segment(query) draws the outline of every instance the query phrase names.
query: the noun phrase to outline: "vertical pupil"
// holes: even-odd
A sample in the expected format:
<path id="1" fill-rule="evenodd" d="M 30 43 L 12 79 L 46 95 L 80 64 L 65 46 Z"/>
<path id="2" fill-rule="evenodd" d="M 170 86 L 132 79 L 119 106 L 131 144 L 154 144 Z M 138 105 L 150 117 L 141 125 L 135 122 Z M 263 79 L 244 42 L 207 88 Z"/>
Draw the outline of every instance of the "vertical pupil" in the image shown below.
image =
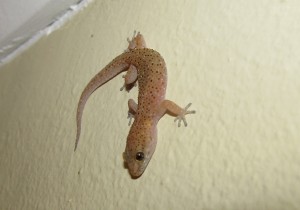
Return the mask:
<path id="1" fill-rule="evenodd" d="M 138 152 L 136 155 L 136 160 L 140 161 L 144 159 L 144 153 L 142 152 Z"/>

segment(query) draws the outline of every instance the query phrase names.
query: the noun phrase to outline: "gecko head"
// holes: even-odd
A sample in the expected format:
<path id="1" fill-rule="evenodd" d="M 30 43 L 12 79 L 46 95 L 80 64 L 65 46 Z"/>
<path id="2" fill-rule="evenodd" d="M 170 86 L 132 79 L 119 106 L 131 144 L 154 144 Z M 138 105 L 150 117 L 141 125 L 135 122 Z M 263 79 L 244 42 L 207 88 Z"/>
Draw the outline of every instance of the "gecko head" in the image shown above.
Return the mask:
<path id="1" fill-rule="evenodd" d="M 138 32 L 134 31 L 134 34 L 131 40 L 128 37 L 128 42 L 129 44 L 127 49 L 130 50 L 137 49 L 141 49 L 146 48 L 146 43 L 142 34 L 139 33 L 141 32 Z"/>
<path id="2" fill-rule="evenodd" d="M 153 136 L 153 132 L 150 133 L 152 134 L 147 136 L 141 135 L 139 139 L 138 136 L 140 135 L 131 135 L 131 133 L 129 133 L 127 140 L 126 148 L 124 154 L 123 152 L 123 157 L 125 166 L 128 170 L 131 176 L 131 177 L 135 179 L 140 177 L 142 175 L 151 159 L 156 147 L 156 132 Z"/>

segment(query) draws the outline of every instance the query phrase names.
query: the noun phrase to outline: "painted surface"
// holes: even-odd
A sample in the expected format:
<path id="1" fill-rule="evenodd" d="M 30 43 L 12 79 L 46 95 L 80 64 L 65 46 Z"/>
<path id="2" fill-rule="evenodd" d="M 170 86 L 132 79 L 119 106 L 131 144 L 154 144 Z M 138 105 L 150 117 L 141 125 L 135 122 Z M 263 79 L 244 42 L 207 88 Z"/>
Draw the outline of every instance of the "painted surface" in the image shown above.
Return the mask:
<path id="1" fill-rule="evenodd" d="M 11 0 L 1 0 L 0 3 L 0 65 L 6 60 L 14 54 L 22 45 L 22 48 L 25 43 L 29 44 L 33 43 L 31 39 L 39 34 L 46 35 L 46 31 L 42 31 L 51 25 L 56 21 L 62 17 L 72 9 L 79 0 L 29 0 L 25 1 Z M 30 40 L 32 42 L 27 43 Z M 88 1 L 90 0 L 83 0 Z"/>
<path id="2" fill-rule="evenodd" d="M 262 0 L 225 2 L 197 0 L 189 1 L 156 1 L 96 1 L 66 24 L 63 28 L 42 39 L 27 51 L 0 69 L 0 209 L 228 209 L 232 210 L 247 209 L 300 209 L 300 62 L 299 2 Z M 191 102 L 198 113 L 189 119 L 189 128 L 178 128 L 171 117 L 162 118 L 158 126 L 158 143 L 156 151 L 144 175 L 139 180 L 132 180 L 123 166 L 122 157 L 129 128 L 127 124 L 127 98 L 136 96 L 136 91 L 128 94 L 119 90 L 123 83 L 121 76 L 94 93 L 86 106 L 80 148 L 73 154 L 74 139 L 76 134 L 75 114 L 77 102 L 81 92 L 91 77 L 127 47 L 126 37 L 131 36 L 134 29 L 140 30 L 144 34 L 148 45 L 161 53 L 167 64 L 169 76 L 167 97 L 183 104 Z"/>

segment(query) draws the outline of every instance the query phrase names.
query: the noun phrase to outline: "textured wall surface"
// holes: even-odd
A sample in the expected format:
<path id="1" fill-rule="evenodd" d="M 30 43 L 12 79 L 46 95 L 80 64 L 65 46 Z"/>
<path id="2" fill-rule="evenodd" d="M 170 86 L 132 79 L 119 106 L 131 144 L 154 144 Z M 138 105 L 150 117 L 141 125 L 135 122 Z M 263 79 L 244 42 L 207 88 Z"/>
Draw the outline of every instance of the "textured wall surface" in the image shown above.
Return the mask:
<path id="1" fill-rule="evenodd" d="M 44 38 L 20 56 L 0 69 L 0 209 L 190 209 L 226 209 L 230 210 L 251 209 L 291 210 L 300 208 L 300 42 L 299 12 L 300 2 L 295 0 L 210 1 L 202 0 L 180 1 L 169 0 L 139 1 L 104 0 L 95 2 L 59 30 Z M 169 78 L 167 97 L 182 105 L 193 102 L 192 108 L 197 109 L 197 114 L 187 117 L 189 126 L 178 128 L 171 117 L 164 117 L 158 125 L 159 139 L 156 151 L 146 171 L 140 179 L 132 180 L 123 165 L 122 156 L 128 131 L 127 120 L 127 99 L 136 97 L 136 90 L 129 93 L 118 91 L 123 82 L 120 76 L 96 91 L 87 103 L 83 118 L 83 129 L 78 151 L 73 152 L 75 136 L 75 110 L 81 92 L 91 77 L 127 47 L 126 38 L 132 35 L 134 29 L 140 30 L 145 36 L 148 46 L 160 52 L 164 57 L 168 67 Z"/>

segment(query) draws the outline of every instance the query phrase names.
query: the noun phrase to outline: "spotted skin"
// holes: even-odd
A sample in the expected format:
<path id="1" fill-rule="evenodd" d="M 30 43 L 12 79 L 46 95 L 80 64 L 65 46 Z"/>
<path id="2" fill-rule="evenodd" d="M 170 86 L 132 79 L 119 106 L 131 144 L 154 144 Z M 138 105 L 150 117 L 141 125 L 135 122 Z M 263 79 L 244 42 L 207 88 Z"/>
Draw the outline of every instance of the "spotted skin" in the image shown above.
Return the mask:
<path id="1" fill-rule="evenodd" d="M 187 111 L 190 104 L 185 108 L 181 108 L 173 102 L 165 99 L 167 83 L 167 71 L 165 62 L 161 55 L 154 50 L 147 48 L 143 36 L 139 33 L 133 36 L 132 40 L 128 40 L 129 44 L 128 49 L 122 54 L 118 56 L 96 75 L 88 84 L 82 93 L 78 104 L 77 113 L 77 132 L 74 151 L 76 150 L 80 136 L 81 126 L 81 120 L 84 106 L 90 95 L 98 88 L 123 71 L 128 71 L 124 78 L 125 82 L 121 89 L 130 90 L 137 81 L 138 85 L 138 105 L 132 98 L 128 102 L 129 110 L 128 115 L 129 119 L 134 118 L 134 121 L 130 129 L 127 139 L 125 151 L 123 154 L 125 165 L 127 167 L 132 178 L 137 178 L 141 176 L 145 170 L 155 150 L 157 139 L 157 124 L 160 118 L 166 113 L 175 117 L 175 120 L 178 120 L 178 127 L 183 122 L 186 127 L 185 115 L 195 113 L 195 111 Z"/>

